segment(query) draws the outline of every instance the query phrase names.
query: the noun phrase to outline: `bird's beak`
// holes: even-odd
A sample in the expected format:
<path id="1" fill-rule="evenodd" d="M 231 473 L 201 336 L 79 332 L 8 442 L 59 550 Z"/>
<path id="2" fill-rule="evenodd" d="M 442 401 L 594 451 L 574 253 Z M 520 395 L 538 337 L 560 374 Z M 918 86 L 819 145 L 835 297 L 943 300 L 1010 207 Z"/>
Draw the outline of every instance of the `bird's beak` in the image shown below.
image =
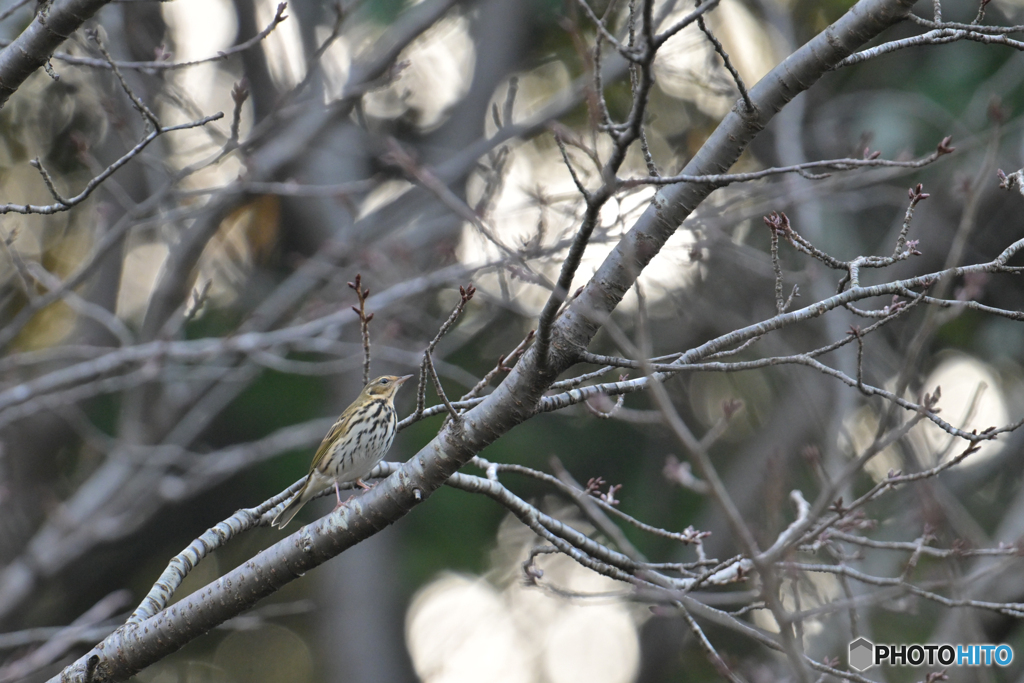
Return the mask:
<path id="1" fill-rule="evenodd" d="M 396 382 L 398 386 L 400 386 L 406 382 L 408 380 L 414 377 L 415 376 L 411 374 L 398 378 L 397 382 Z"/>

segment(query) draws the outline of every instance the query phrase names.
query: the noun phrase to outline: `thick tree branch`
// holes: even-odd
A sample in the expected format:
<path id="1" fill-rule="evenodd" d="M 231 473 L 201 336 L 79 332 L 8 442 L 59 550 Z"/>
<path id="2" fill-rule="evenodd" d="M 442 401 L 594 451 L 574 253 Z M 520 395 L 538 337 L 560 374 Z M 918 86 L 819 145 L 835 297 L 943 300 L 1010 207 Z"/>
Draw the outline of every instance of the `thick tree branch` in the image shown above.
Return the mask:
<path id="1" fill-rule="evenodd" d="M 41 4 L 32 22 L 17 38 L 0 53 L 0 108 L 4 105 L 11 96 L 31 74 L 46 64 L 59 45 L 110 0 L 56 0 L 51 4 Z"/>
<path id="2" fill-rule="evenodd" d="M 866 0 L 856 4 L 849 12 L 778 65 L 749 91 L 756 110 L 753 114 L 743 113 L 741 102 L 727 115 L 680 175 L 699 176 L 723 174 L 732 166 L 749 143 L 788 102 L 811 86 L 837 63 L 853 52 L 857 47 L 905 17 L 914 0 Z M 552 341 L 553 351 L 561 350 L 569 358 L 584 348 L 642 271 L 678 227 L 715 188 L 712 184 L 682 183 L 662 190 L 633 227 L 611 252 L 594 276 L 562 316 L 557 325 L 557 340 Z"/>
<path id="3" fill-rule="evenodd" d="M 685 184 L 662 190 L 653 204 L 610 255 L 584 291 L 555 323 L 549 352 L 544 359 L 532 346 L 501 385 L 479 405 L 465 412 L 459 422 L 448 422 L 433 440 L 389 478 L 333 514 L 303 528 L 205 588 L 139 624 L 123 627 L 64 672 L 62 681 L 120 681 L 170 653 L 298 577 L 396 521 L 428 497 L 479 451 L 534 414 L 537 403 L 556 377 L 575 362 L 579 350 L 584 349 L 640 273 L 686 216 L 713 190 L 713 186 Z M 862 0 L 847 14 L 773 70 L 749 92 L 756 110 L 752 116 L 731 112 L 684 171 L 689 174 L 724 173 L 776 112 L 859 46 L 908 13 L 911 0 Z"/>

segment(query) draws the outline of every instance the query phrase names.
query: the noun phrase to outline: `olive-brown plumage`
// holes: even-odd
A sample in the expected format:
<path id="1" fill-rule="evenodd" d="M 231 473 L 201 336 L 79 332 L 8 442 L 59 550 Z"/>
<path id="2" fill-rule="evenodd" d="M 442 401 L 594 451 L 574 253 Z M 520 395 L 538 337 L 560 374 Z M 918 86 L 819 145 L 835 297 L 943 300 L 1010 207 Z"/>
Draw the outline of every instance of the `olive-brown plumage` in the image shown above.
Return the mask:
<path id="1" fill-rule="evenodd" d="M 339 507 L 341 502 L 337 484 L 353 481 L 364 487 L 362 480 L 385 456 L 393 441 L 398 423 L 394 402 L 396 392 L 412 375 L 402 376 L 383 376 L 370 381 L 351 405 L 346 408 L 324 438 L 313 459 L 305 485 L 272 521 L 272 526 L 284 528 L 307 502 L 331 487 L 335 488 Z"/>

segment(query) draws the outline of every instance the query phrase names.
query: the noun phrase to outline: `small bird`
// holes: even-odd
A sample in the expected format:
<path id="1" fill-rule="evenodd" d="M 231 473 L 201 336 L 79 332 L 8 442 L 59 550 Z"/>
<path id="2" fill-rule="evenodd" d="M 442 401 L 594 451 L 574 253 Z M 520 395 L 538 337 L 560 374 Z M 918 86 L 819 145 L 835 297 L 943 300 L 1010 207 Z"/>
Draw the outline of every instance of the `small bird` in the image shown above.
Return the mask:
<path id="1" fill-rule="evenodd" d="M 313 459 L 306 482 L 303 487 L 275 517 L 270 525 L 281 528 L 288 524 L 304 505 L 332 486 L 335 490 L 338 503 L 335 510 L 342 506 L 338 484 L 353 481 L 362 488 L 369 489 L 361 480 L 385 457 L 394 439 L 398 420 L 394 400 L 397 390 L 414 375 L 401 376 L 385 375 L 370 381 L 355 400 L 343 411 L 321 443 Z"/>

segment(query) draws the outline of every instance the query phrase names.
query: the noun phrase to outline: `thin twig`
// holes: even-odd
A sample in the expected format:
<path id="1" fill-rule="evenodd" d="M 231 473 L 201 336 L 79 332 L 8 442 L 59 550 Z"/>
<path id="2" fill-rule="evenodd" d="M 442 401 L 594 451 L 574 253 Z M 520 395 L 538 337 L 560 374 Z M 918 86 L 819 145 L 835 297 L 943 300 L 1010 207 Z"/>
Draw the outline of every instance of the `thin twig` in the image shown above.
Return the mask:
<path id="1" fill-rule="evenodd" d="M 30 165 L 36 169 L 40 174 L 48 190 L 58 205 L 67 205 L 67 200 L 57 191 L 52 178 L 39 159 L 35 158 L 30 161 Z"/>
<path id="2" fill-rule="evenodd" d="M 777 313 L 782 314 L 785 310 L 785 304 L 783 290 L 783 276 L 778 249 L 778 231 L 775 229 L 770 229 L 770 250 L 771 258 L 775 279 L 775 293 Z M 769 222 L 769 229 L 774 227 Z"/>
<path id="3" fill-rule="evenodd" d="M 78 195 L 71 197 L 60 203 L 49 205 L 9 204 L 0 204 L 0 215 L 11 213 L 50 215 L 66 211 L 87 199 L 98 186 L 129 161 L 140 154 L 153 140 L 165 133 L 200 127 L 223 118 L 223 113 L 219 113 L 186 123 L 153 130 L 148 134 L 128 152 L 87 183 L 85 187 Z"/>
<path id="4" fill-rule="evenodd" d="M 1019 51 L 1024 49 L 1024 42 L 1011 39 L 1002 34 L 997 34 L 986 27 L 967 25 L 969 29 L 949 28 L 939 28 L 920 35 L 905 39 L 888 42 L 853 54 L 832 66 L 833 70 L 857 64 L 879 56 L 910 47 L 925 45 L 941 45 L 966 40 L 987 44 L 997 44 L 1011 47 Z"/>
<path id="5" fill-rule="evenodd" d="M 370 347 L 369 324 L 375 314 L 371 313 L 367 314 L 365 306 L 366 300 L 370 294 L 370 290 L 361 288 L 361 274 L 358 272 L 353 282 L 347 282 L 348 286 L 355 291 L 359 303 L 358 307 L 352 305 L 352 309 L 359 317 L 364 358 L 363 367 L 363 385 L 366 386 L 370 380 L 371 349 Z"/>
<path id="6" fill-rule="evenodd" d="M 700 29 L 712 44 L 716 52 L 723 61 L 726 68 L 729 72 L 743 99 L 745 112 L 749 115 L 754 113 L 756 109 L 752 101 L 745 85 L 738 71 L 733 64 L 720 41 L 714 35 L 707 26 L 704 17 L 701 15 L 696 17 L 696 20 Z M 702 0 L 697 0 L 697 7 L 700 7 Z"/>
<path id="7" fill-rule="evenodd" d="M 185 62 L 175 62 L 163 60 L 153 61 L 123 61 L 103 60 L 81 57 L 65 53 L 54 53 L 52 58 L 72 65 L 108 69 L 114 68 L 147 71 L 161 71 L 182 69 L 206 63 L 226 60 L 232 56 L 253 48 L 261 42 L 283 21 L 288 18 L 284 13 L 287 7 L 287 3 L 279 3 L 275 16 L 267 27 L 248 40 L 228 48 L 209 57 Z"/>
<path id="8" fill-rule="evenodd" d="M 460 401 L 465 401 L 479 395 L 497 375 L 503 372 L 509 372 L 532 341 L 535 335 L 535 330 L 531 330 L 521 342 L 510 352 L 506 355 L 500 356 L 495 367 L 491 370 L 475 385 L 465 395 L 461 397 Z"/>
<path id="9" fill-rule="evenodd" d="M 418 421 L 425 413 L 425 399 L 426 381 L 428 377 L 433 381 L 438 394 L 444 402 L 446 408 L 454 419 L 458 418 L 459 413 L 449 401 L 444 393 L 434 368 L 431 356 L 439 341 L 455 323 L 461 315 L 465 307 L 474 296 L 476 289 L 472 284 L 459 287 L 460 300 L 447 319 L 441 326 L 435 336 L 428 345 L 424 352 L 421 364 L 417 396 L 416 410 L 413 416 Z"/>
<path id="10" fill-rule="evenodd" d="M 775 167 L 747 173 L 696 175 L 681 174 L 672 176 L 650 177 L 619 179 L 618 183 L 620 188 L 626 189 L 643 185 L 671 185 L 679 183 L 700 183 L 721 187 L 740 182 L 748 182 L 780 174 L 805 173 L 814 169 L 827 169 L 843 171 L 859 168 L 920 168 L 933 163 L 941 157 L 951 153 L 956 149 L 949 146 L 951 138 L 947 136 L 939 144 L 935 152 L 916 160 L 900 161 L 877 158 L 845 158 L 815 161 L 781 167 Z M 827 178 L 830 174 L 822 174 L 816 178 Z"/>
<path id="11" fill-rule="evenodd" d="M 146 121 L 151 124 L 154 130 L 159 130 L 161 126 L 159 121 L 156 116 L 152 111 L 133 90 L 129 85 L 100 39 L 98 30 L 94 29 L 87 29 L 86 34 L 95 44 L 117 78 L 123 90 L 129 98 L 135 108 L 143 118 Z"/>
<path id="12" fill-rule="evenodd" d="M 458 423 L 461 419 L 460 412 L 452 405 L 443 389 L 442 385 L 438 376 L 430 353 L 424 353 L 424 361 L 426 369 L 438 395 L 441 399 L 448 413 L 449 417 L 452 421 Z"/>
<path id="13" fill-rule="evenodd" d="M 247 79 L 243 78 L 233 86 L 231 94 L 234 106 L 229 138 L 225 146 L 226 149 L 236 147 L 239 139 L 242 108 L 250 93 L 249 87 Z"/>

